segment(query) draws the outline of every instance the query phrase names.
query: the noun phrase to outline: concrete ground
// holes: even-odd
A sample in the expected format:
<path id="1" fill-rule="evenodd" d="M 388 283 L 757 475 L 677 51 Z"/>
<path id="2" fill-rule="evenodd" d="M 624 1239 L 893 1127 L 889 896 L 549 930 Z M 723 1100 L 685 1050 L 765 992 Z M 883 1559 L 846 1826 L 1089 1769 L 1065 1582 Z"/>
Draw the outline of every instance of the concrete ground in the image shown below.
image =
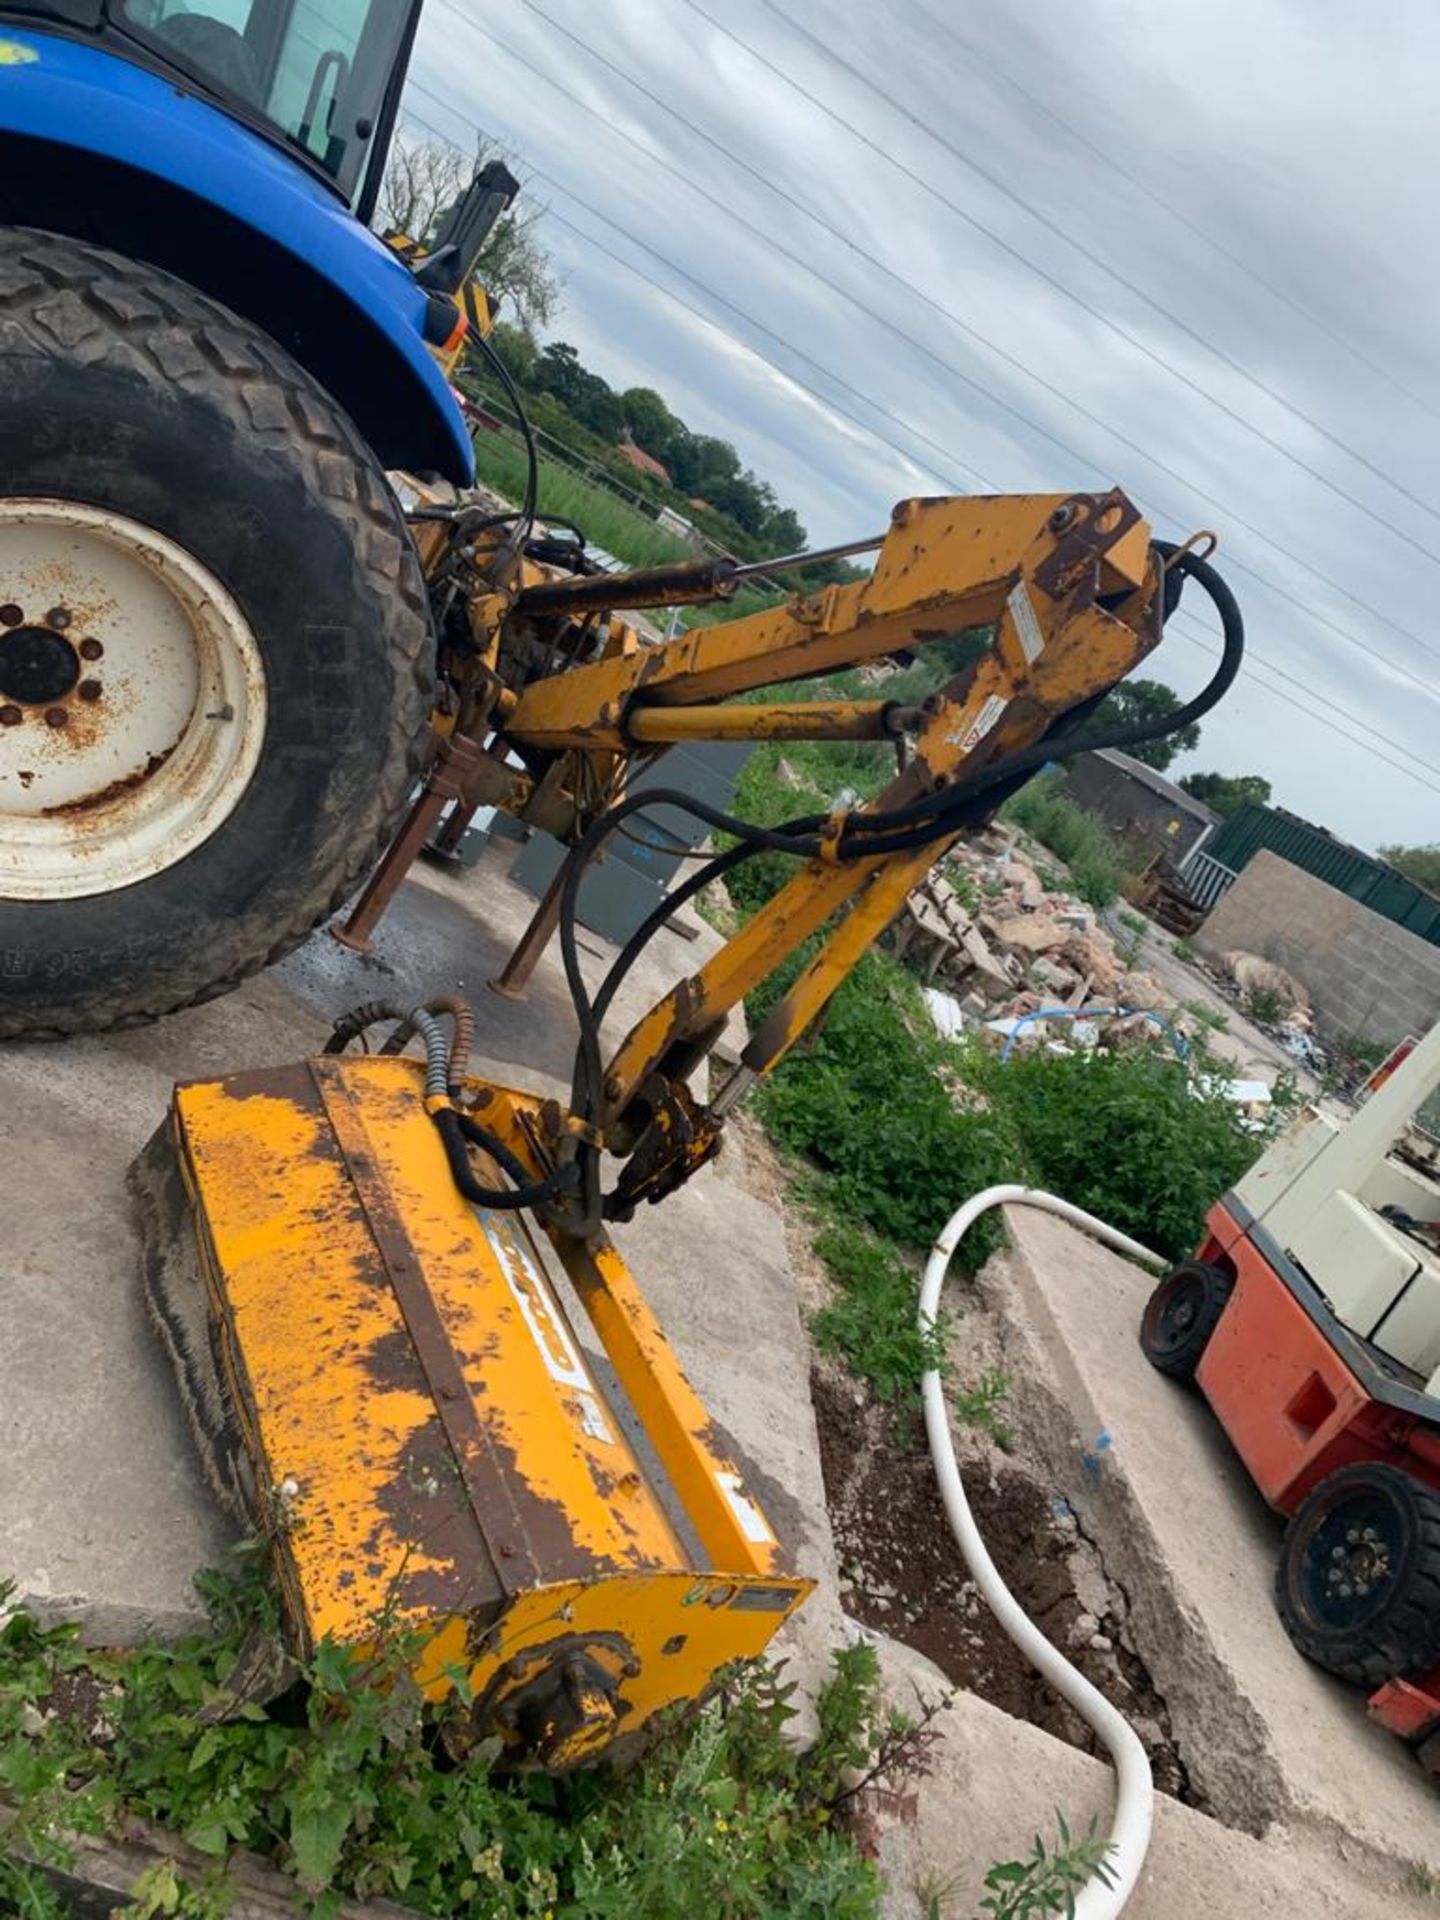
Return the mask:
<path id="1" fill-rule="evenodd" d="M 1057 1808 L 1078 1836 L 1094 1818 L 1103 1833 L 1113 1808 L 1110 1767 L 966 1694 L 940 1713 L 933 1773 L 918 1791 L 913 1820 L 887 1823 L 879 1842 L 886 1920 L 970 1920 L 978 1909 L 986 1865 L 1025 1857 L 1036 1834 L 1055 1845 Z M 1422 1837 L 1397 1861 L 1374 1861 L 1340 1836 L 1275 1826 L 1261 1839 L 1218 1822 L 1162 1796 L 1156 1799 L 1153 1838 L 1137 1890 L 1125 1910 L 1126 1920 L 1293 1920 L 1302 1915 L 1333 1915 L 1338 1920 L 1416 1920 L 1435 1913 L 1434 1900 L 1417 1891 L 1406 1861 L 1422 1849 Z M 882 1648 L 882 1664 L 898 1703 L 913 1710 L 915 1685 L 929 1697 L 944 1687 L 941 1677 L 916 1655 L 892 1642 Z"/>
<path id="2" fill-rule="evenodd" d="M 139 1032 L 54 1046 L 0 1048 L 10 1191 L 34 1202 L 10 1211 L 0 1237 L 5 1336 L 0 1345 L 0 1575 L 16 1575 L 22 1594 L 82 1618 L 101 1640 L 181 1627 L 196 1617 L 190 1575 L 222 1551 L 226 1535 L 197 1471 L 171 1379 L 141 1307 L 125 1169 L 163 1114 L 172 1081 L 294 1059 L 319 1046 L 334 1015 L 362 998 L 460 988 L 479 1014 L 478 1070 L 540 1091 L 558 1088 L 566 1074 L 573 1027 L 556 955 L 545 957 L 522 1007 L 486 989 L 535 904 L 505 878 L 506 852 L 496 847 L 470 873 L 417 875 L 362 960 L 319 935 L 288 962 L 221 1001 Z M 1187 1746 L 1187 1759 L 1230 1827 L 1165 1801 L 1135 1920 L 1209 1920 L 1325 1909 L 1361 1920 L 1425 1911 L 1404 1889 L 1407 1862 L 1440 1863 L 1433 1801 L 1398 1749 L 1369 1731 L 1356 1701 L 1302 1665 L 1272 1622 L 1266 1583 L 1275 1530 L 1199 1409 L 1141 1365 L 1133 1349 L 1136 1277 L 1045 1224 L 1021 1223 L 999 1292 L 1010 1304 L 1009 1336 L 1045 1365 L 1016 1367 L 1016 1423 L 1053 1451 L 1055 1476 L 1131 1596 L 1134 1627 Z M 811 1683 L 845 1634 L 808 1389 L 809 1358 L 778 1212 L 746 1181 L 737 1156 L 722 1161 L 617 1236 L 702 1395 L 745 1459 L 776 1528 L 821 1587 L 794 1627 L 796 1676 Z M 880 1843 L 895 1920 L 972 1914 L 986 1862 L 1019 1856 L 1060 1806 L 1075 1825 L 1110 1805 L 1106 1767 L 965 1694 L 944 1710 L 934 1776 L 920 1790 L 913 1819 L 891 1826 Z M 615 1032 L 711 947 L 708 930 L 692 942 L 664 934 L 621 996 Z M 910 1680 L 944 1686 L 916 1655 L 889 1648 L 884 1667 L 910 1705 Z M 585 965 L 597 979 L 610 950 L 591 939 Z"/>
<path id="3" fill-rule="evenodd" d="M 497 841 L 471 871 L 416 869 L 363 958 L 320 933 L 283 964 L 223 999 L 139 1031 L 50 1045 L 0 1047 L 10 1192 L 35 1196 L 38 1204 L 11 1210 L 0 1240 L 6 1335 L 0 1346 L 0 1575 L 16 1578 L 20 1596 L 81 1619 L 96 1639 L 123 1641 L 147 1631 L 176 1632 L 198 1617 L 191 1575 L 222 1551 L 227 1531 L 200 1476 L 168 1367 L 140 1303 L 137 1242 L 124 1182 L 127 1166 L 163 1117 L 172 1082 L 283 1062 L 319 1049 L 336 1014 L 364 999 L 462 990 L 477 1010 L 476 1072 L 535 1091 L 558 1092 L 568 1077 L 574 1027 L 557 951 L 547 952 L 522 1004 L 488 990 L 536 904 L 505 876 L 513 848 Z M 773 1523 L 803 1569 L 821 1577 L 824 1591 L 793 1626 L 807 1676 L 842 1636 L 807 1380 L 808 1360 L 778 1216 L 727 1175 L 718 1165 L 616 1235 L 707 1404 L 750 1464 Z M 616 1001 L 614 1035 L 719 942 L 694 921 L 695 940 L 667 932 L 656 940 Z M 596 986 L 614 950 L 584 933 L 585 967 Z"/>
<path id="4" fill-rule="evenodd" d="M 1136 1328 L 1153 1279 L 1050 1215 L 1016 1207 L 1006 1211 L 1013 1247 L 986 1268 L 979 1287 L 1004 1327 L 1017 1427 L 1079 1519 L 1129 1603 L 1128 1630 L 1169 1710 L 1173 1733 L 1194 1785 L 1225 1823 L 1259 1834 L 1274 1826 L 1301 1826 L 1379 1861 L 1416 1860 L 1440 1870 L 1440 1798 L 1405 1747 L 1366 1719 L 1363 1696 L 1301 1659 L 1285 1635 L 1271 1598 L 1282 1522 L 1266 1507 L 1201 1396 L 1155 1373 L 1140 1353 Z"/>

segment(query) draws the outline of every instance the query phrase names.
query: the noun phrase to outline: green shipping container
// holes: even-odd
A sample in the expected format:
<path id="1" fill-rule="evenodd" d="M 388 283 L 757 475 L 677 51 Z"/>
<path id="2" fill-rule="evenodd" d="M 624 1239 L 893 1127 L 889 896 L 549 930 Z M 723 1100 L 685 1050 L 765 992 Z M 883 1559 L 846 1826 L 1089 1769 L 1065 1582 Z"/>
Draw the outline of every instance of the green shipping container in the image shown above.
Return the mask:
<path id="1" fill-rule="evenodd" d="M 1440 899 L 1379 861 L 1284 810 L 1253 804 L 1244 805 L 1203 844 L 1203 854 L 1238 873 L 1261 848 L 1267 849 L 1435 945 L 1440 946 Z"/>

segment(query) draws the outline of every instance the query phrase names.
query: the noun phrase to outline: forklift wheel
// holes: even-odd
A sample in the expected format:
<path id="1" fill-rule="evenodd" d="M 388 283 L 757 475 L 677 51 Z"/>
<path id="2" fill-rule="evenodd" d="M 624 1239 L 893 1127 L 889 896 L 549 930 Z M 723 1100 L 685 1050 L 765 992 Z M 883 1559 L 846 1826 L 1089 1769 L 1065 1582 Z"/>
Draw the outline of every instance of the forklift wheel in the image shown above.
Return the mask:
<path id="1" fill-rule="evenodd" d="M 1149 1362 L 1160 1371 L 1179 1380 L 1191 1379 L 1233 1292 L 1234 1277 L 1219 1267 L 1192 1260 L 1179 1263 L 1161 1280 L 1146 1304 L 1140 1328 L 1140 1344 Z"/>
<path id="2" fill-rule="evenodd" d="M 1440 1496 L 1409 1474 L 1387 1464 L 1362 1462 L 1338 1470 L 1313 1490 L 1291 1518 L 1284 1539 L 1277 1576 L 1277 1604 L 1288 1635 L 1304 1655 L 1341 1678 L 1372 1689 L 1391 1679 L 1440 1665 Z"/>

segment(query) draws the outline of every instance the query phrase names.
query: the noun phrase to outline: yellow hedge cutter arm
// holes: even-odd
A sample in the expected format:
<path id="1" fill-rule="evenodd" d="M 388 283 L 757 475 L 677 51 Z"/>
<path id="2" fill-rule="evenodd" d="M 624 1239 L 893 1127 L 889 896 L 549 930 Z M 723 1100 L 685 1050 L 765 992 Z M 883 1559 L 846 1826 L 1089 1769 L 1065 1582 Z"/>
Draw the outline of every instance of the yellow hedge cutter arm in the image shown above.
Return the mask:
<path id="1" fill-rule="evenodd" d="M 1167 724 L 1183 725 L 1218 699 L 1240 663 L 1240 619 L 1227 589 L 1196 551 L 1159 545 L 1124 494 L 910 500 L 897 507 L 870 577 L 648 647 L 616 610 L 726 590 L 726 574 L 709 563 L 641 575 L 565 577 L 462 509 L 420 521 L 423 548 L 449 644 L 447 737 L 426 791 L 350 925 L 360 940 L 442 810 L 497 803 L 568 838 L 574 850 L 551 899 L 581 1032 L 569 1105 L 468 1077 L 469 1014 L 451 1003 L 356 1010 L 319 1060 L 177 1090 L 171 1116 L 145 1156 L 150 1295 L 182 1371 L 213 1470 L 249 1523 L 270 1535 L 295 1638 L 364 1644 L 382 1610 L 424 1630 L 420 1683 L 439 1694 L 464 1672 L 477 1727 L 499 1730 L 513 1755 L 565 1767 L 639 1733 L 660 1708 L 700 1697 L 723 1662 L 760 1651 L 809 1587 L 784 1569 L 773 1533 L 602 1225 L 670 1192 L 716 1152 L 726 1112 L 785 1055 L 939 854 L 1060 748 L 1062 737 L 1152 649 L 1187 577 L 1209 592 L 1225 625 L 1225 662 L 1208 690 Z M 677 740 L 889 739 L 903 769 L 867 806 L 760 830 L 664 789 L 623 797 L 626 765 Z M 687 807 L 738 842 L 678 890 L 629 942 L 593 1000 L 581 977 L 573 930 L 583 865 L 627 819 L 660 802 Z M 604 1060 L 600 1026 L 627 966 L 679 901 L 764 846 L 797 856 L 792 879 L 694 975 L 678 983 Z M 746 693 L 889 657 L 982 626 L 994 642 L 924 703 L 816 700 L 747 705 Z M 823 936 L 713 1098 L 691 1088 L 731 1009 L 815 936 Z M 427 1059 L 342 1054 L 357 1032 L 386 1020 L 424 1039 Z M 605 1358 L 606 1386 L 565 1309 L 567 1292 L 585 1313 Z"/>

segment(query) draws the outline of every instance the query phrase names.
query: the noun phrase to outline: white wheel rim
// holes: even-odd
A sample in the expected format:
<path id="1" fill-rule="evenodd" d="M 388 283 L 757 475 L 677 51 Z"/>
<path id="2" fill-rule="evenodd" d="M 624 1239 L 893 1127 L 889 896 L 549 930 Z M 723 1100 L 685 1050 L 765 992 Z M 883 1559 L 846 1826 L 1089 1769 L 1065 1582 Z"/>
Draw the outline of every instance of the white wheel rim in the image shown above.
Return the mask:
<path id="1" fill-rule="evenodd" d="M 113 892 L 159 873 L 193 853 L 234 812 L 254 772 L 266 729 L 266 681 L 259 646 L 235 599 L 211 572 L 171 540 L 121 515 L 76 501 L 0 499 L 0 898 L 58 901 Z"/>

